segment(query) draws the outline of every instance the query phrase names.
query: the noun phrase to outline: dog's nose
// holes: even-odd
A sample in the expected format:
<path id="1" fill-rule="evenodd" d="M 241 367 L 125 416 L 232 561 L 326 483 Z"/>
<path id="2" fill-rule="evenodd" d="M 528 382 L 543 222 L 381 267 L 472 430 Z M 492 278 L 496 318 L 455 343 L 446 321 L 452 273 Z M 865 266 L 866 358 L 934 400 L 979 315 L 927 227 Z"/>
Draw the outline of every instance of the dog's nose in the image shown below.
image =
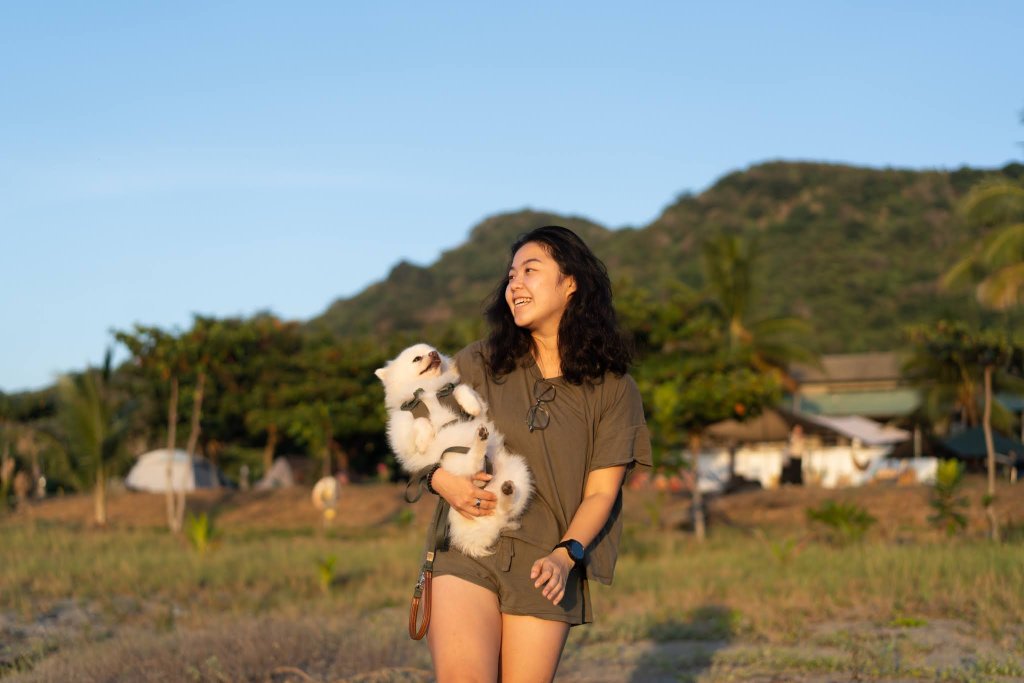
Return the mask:
<path id="1" fill-rule="evenodd" d="M 439 354 L 436 350 L 429 352 L 429 356 L 431 360 L 439 360 Z"/>

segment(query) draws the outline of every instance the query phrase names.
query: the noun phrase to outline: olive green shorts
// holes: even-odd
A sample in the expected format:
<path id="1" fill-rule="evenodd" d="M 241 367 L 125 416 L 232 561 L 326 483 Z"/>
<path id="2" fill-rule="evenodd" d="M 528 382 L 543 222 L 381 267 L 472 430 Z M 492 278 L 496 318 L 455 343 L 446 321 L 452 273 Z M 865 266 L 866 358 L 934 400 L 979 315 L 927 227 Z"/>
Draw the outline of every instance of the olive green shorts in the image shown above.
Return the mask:
<path id="1" fill-rule="evenodd" d="M 579 625 L 593 620 L 583 579 L 577 567 L 570 572 L 562 600 L 556 605 L 543 596 L 542 587 L 534 587 L 535 579 L 530 579 L 530 572 L 535 561 L 549 554 L 550 550 L 528 544 L 518 539 L 501 537 L 494 554 L 478 559 L 469 557 L 454 549 L 438 552 L 434 561 L 433 576 L 453 575 L 489 590 L 497 595 L 500 611 L 505 614 L 531 616 Z"/>

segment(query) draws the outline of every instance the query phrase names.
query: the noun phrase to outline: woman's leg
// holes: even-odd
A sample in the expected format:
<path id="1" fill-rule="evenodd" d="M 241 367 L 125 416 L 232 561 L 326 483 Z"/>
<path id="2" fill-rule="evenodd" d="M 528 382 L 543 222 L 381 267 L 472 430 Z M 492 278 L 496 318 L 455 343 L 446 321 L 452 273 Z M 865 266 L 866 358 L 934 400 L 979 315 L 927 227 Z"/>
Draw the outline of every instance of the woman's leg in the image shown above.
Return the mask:
<path id="1" fill-rule="evenodd" d="M 493 683 L 498 679 L 498 666 L 502 635 L 502 622 L 496 594 L 478 585 L 452 575 L 442 575 L 432 579 L 432 611 L 427 638 L 438 683 L 484 682 Z"/>
<path id="2" fill-rule="evenodd" d="M 569 623 L 543 619 L 535 617 L 503 614 L 501 626 L 501 683 L 509 683 L 551 681 L 554 677 L 568 635 Z"/>

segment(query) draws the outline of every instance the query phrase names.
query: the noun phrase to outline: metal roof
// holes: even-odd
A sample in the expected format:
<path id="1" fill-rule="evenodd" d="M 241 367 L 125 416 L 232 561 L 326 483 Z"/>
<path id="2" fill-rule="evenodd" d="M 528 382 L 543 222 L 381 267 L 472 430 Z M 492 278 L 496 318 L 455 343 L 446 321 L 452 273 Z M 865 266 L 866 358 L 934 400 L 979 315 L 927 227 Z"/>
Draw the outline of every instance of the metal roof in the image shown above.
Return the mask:
<path id="1" fill-rule="evenodd" d="M 847 415 L 862 415 L 870 417 L 888 417 L 908 415 L 920 406 L 921 398 L 918 390 L 911 388 L 896 388 L 889 390 L 846 392 L 831 392 L 799 397 L 798 411 L 805 413 L 836 416 Z"/>

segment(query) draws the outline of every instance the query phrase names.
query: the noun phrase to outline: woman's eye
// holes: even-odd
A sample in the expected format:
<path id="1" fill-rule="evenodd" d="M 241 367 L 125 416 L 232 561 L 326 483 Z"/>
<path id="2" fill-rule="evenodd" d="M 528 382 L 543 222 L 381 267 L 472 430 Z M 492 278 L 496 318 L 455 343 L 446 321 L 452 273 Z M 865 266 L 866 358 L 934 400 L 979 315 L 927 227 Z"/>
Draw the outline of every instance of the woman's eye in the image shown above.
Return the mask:
<path id="1" fill-rule="evenodd" d="M 417 363 L 421 361 L 422 360 L 422 356 L 418 356 L 413 359 L 413 363 Z"/>

